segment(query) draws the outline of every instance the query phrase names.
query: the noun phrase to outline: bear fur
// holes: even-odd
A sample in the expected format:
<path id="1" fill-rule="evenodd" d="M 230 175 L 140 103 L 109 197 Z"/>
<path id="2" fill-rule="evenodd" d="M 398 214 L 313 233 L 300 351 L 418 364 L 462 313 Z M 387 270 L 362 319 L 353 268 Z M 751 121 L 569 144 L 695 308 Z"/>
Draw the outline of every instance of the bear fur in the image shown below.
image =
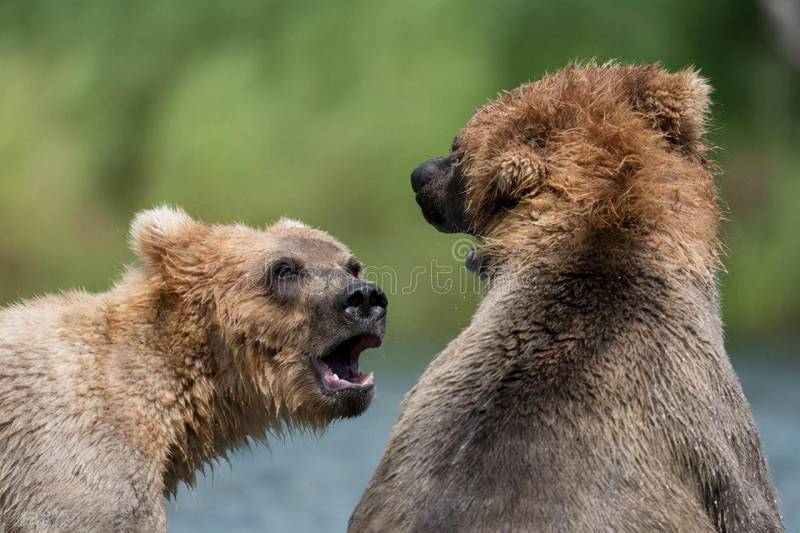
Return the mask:
<path id="1" fill-rule="evenodd" d="M 196 470 L 225 456 L 226 451 L 248 445 L 249 439 L 264 440 L 267 433 L 298 427 L 320 429 L 334 419 L 360 414 L 372 398 L 372 378 L 358 374 L 361 385 L 331 393 L 321 385 L 320 359 L 355 330 L 334 307 L 342 288 L 358 282 L 360 267 L 347 249 L 324 232 L 284 219 L 262 231 L 239 225 L 211 226 L 192 219 L 183 211 L 164 207 L 140 213 L 131 224 L 130 241 L 142 264 L 128 269 L 122 280 L 107 293 L 93 295 L 80 291 L 38 298 L 0 310 L 0 531 L 165 531 L 164 495 L 174 495 L 178 482 L 192 483 Z M 282 287 L 273 287 L 270 267 L 280 260 Z M 371 345 L 378 345 L 384 329 L 382 318 L 373 324 Z M 304 265 L 296 280 L 286 268 L 287 257 Z"/>
<path id="2" fill-rule="evenodd" d="M 423 163 L 411 176 L 424 217 L 442 231 L 471 233 L 480 240 L 469 263 L 486 279 L 487 291 L 469 326 L 438 355 L 406 397 L 383 457 L 350 521 L 350 531 L 613 531 L 770 532 L 783 530 L 777 497 L 750 409 L 724 349 L 717 281 L 720 218 L 712 164 L 704 140 L 711 88 L 692 68 L 671 74 L 657 65 L 588 64 L 571 66 L 505 93 L 476 112 L 460 132 L 449 155 Z"/>

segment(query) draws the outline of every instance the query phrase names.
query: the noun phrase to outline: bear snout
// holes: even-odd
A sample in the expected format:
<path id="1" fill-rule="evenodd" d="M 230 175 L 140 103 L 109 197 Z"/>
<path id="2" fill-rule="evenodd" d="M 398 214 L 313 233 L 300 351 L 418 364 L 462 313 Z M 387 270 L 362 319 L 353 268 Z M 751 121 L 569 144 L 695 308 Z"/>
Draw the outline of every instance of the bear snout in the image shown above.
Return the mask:
<path id="1" fill-rule="evenodd" d="M 419 193 L 421 189 L 425 187 L 430 181 L 437 177 L 443 177 L 447 172 L 450 166 L 450 159 L 448 155 L 441 157 L 437 157 L 427 160 L 422 163 L 412 172 L 411 177 L 412 188 L 415 193 Z"/>
<path id="2" fill-rule="evenodd" d="M 365 321 L 376 322 L 382 320 L 386 315 L 388 300 L 384 293 L 380 288 L 373 284 L 364 282 L 350 283 L 341 291 L 336 300 L 336 309 L 351 321 Z"/>
<path id="3" fill-rule="evenodd" d="M 433 158 L 422 163 L 411 173 L 411 184 L 416 196 L 416 200 L 421 209 L 426 221 L 440 231 L 446 233 L 468 232 L 469 227 L 464 202 L 464 182 L 455 162 L 454 156 L 452 155 Z"/>

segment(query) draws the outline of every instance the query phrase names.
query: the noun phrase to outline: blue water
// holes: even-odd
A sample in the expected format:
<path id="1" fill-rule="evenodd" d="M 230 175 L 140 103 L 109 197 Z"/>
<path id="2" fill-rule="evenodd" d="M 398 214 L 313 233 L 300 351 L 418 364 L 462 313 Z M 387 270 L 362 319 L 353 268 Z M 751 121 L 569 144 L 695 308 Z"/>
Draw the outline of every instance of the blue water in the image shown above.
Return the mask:
<path id="1" fill-rule="evenodd" d="M 200 479 L 194 491 L 181 487 L 177 499 L 168 506 L 168 531 L 175 533 L 222 532 L 340 532 L 345 530 L 347 521 L 383 451 L 391 428 L 398 414 L 400 400 L 422 371 L 421 367 L 410 372 L 378 368 L 378 394 L 369 411 L 357 419 L 336 424 L 322 436 L 294 436 L 284 441 L 272 440 L 269 449 L 257 444 L 251 451 L 235 454 L 230 465 L 222 464 L 210 475 Z M 734 362 L 752 407 L 782 501 L 782 507 L 788 531 L 800 533 L 800 419 L 797 414 L 800 403 L 800 359 L 791 362 L 763 355 Z"/>

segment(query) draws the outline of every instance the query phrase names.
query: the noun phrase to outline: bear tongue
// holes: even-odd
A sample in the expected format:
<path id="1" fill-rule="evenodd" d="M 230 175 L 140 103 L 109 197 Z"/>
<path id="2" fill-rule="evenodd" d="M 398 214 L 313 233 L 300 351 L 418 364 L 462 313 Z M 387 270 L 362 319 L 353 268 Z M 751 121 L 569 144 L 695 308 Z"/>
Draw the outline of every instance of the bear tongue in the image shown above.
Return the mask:
<path id="1" fill-rule="evenodd" d="M 323 374 L 323 380 L 327 388 L 334 391 L 344 389 L 352 386 L 352 383 L 344 379 L 342 379 L 336 374 L 329 370 Z"/>
<path id="2" fill-rule="evenodd" d="M 333 372 L 326 372 L 323 376 L 323 380 L 327 388 L 334 391 L 352 387 L 353 385 L 364 386 L 372 385 L 374 382 L 374 376 L 372 372 L 366 375 L 360 374 L 356 377 L 354 377 L 352 382 L 341 378 Z"/>
<path id="3" fill-rule="evenodd" d="M 368 387 L 374 384 L 374 373 L 364 374 L 359 371 L 358 366 L 360 353 L 368 348 L 379 346 L 382 342 L 379 337 L 371 335 L 363 335 L 348 340 L 334 350 L 332 354 L 320 360 L 318 364 L 321 371 L 323 383 L 328 390 L 336 391 L 352 387 Z"/>
<path id="4" fill-rule="evenodd" d="M 347 360 L 347 356 L 334 356 L 323 361 L 323 380 L 326 386 L 331 390 L 338 390 L 352 386 L 352 381 L 354 377 L 352 370 L 352 362 Z"/>

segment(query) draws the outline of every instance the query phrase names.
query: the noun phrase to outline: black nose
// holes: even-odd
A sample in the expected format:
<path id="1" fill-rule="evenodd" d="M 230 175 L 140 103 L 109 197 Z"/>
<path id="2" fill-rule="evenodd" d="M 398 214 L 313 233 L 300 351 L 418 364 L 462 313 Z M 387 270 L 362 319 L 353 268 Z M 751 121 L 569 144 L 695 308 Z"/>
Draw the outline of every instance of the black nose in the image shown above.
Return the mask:
<path id="1" fill-rule="evenodd" d="M 445 173 L 450 161 L 449 155 L 444 157 L 439 157 L 427 160 L 421 164 L 412 172 L 411 176 L 412 188 L 416 194 L 429 182 L 438 175 Z"/>
<path id="2" fill-rule="evenodd" d="M 338 297 L 336 303 L 337 309 L 351 319 L 356 320 L 379 320 L 385 316 L 388 301 L 383 291 L 378 287 L 370 283 L 360 282 L 350 284 L 344 288 L 342 292 Z"/>

